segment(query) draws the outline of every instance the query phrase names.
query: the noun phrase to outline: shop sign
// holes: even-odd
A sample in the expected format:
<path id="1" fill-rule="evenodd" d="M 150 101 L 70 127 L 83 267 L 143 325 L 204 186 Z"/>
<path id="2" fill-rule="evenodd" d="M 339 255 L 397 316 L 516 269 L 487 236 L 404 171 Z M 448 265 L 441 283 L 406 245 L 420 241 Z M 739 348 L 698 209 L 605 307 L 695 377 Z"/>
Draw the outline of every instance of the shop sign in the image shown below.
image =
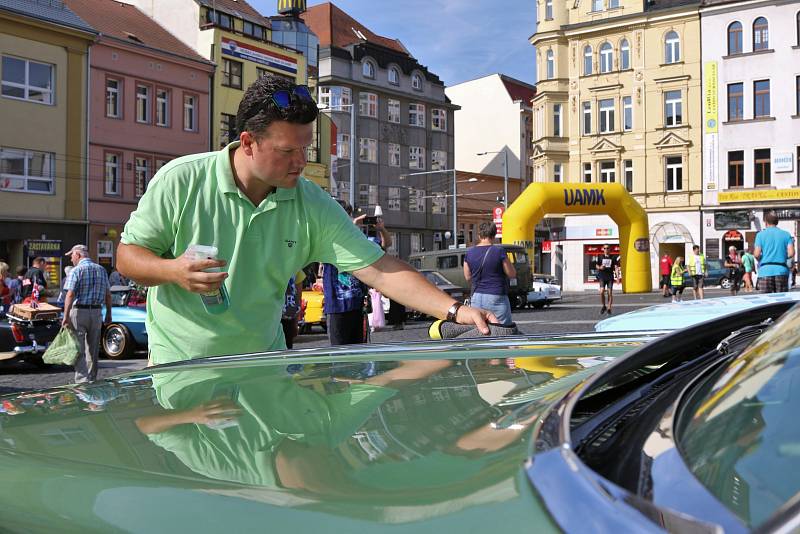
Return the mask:
<path id="1" fill-rule="evenodd" d="M 751 225 L 749 217 L 749 210 L 733 210 L 729 211 L 714 211 L 714 228 L 719 231 L 724 230 L 749 229 Z"/>
<path id="2" fill-rule="evenodd" d="M 594 256 L 598 256 L 603 254 L 602 247 L 606 245 L 602 244 L 591 244 L 589 245 L 584 245 L 584 254 Z M 620 255 L 620 244 L 608 244 L 609 248 L 609 255 Z"/>
<path id="3" fill-rule="evenodd" d="M 784 220 L 796 220 L 800 219 L 800 209 L 778 209 L 773 211 L 779 219 Z"/>
<path id="4" fill-rule="evenodd" d="M 23 245 L 26 250 L 27 265 L 30 267 L 33 259 L 37 257 L 43 257 L 46 263 L 44 271 L 48 287 L 53 288 L 58 288 L 60 284 L 62 260 L 62 242 L 59 240 L 26 240 Z"/>
<path id="5" fill-rule="evenodd" d="M 282 72 L 296 75 L 298 71 L 297 60 L 291 57 L 247 44 L 228 38 L 223 37 L 221 40 L 221 50 L 222 54 L 257 63 Z"/>
<path id="6" fill-rule="evenodd" d="M 735 230 L 729 230 L 724 234 L 723 239 L 725 241 L 743 241 L 743 237 L 741 233 Z"/>
<path id="7" fill-rule="evenodd" d="M 598 237 L 605 237 L 613 235 L 613 229 L 611 228 L 596 228 L 595 231 L 595 236 Z"/>
<path id="8" fill-rule="evenodd" d="M 772 170 L 775 172 L 793 172 L 794 168 L 794 155 L 790 152 L 782 152 L 780 153 L 774 153 L 772 160 Z"/>
<path id="9" fill-rule="evenodd" d="M 504 212 L 504 206 L 496 206 L 493 210 L 493 221 L 495 224 L 497 229 L 496 238 L 502 238 L 502 227 L 503 229 L 502 219 Z"/>
<path id="10" fill-rule="evenodd" d="M 796 189 L 768 190 L 732 191 L 722 191 L 718 193 L 718 200 L 720 203 L 743 202 L 755 202 L 785 200 L 796 200 L 800 199 L 800 188 Z"/>
<path id="11" fill-rule="evenodd" d="M 552 241 L 548 240 L 546 240 L 542 242 L 541 248 L 541 252 L 544 253 L 550 253 L 551 251 L 552 245 Z"/>

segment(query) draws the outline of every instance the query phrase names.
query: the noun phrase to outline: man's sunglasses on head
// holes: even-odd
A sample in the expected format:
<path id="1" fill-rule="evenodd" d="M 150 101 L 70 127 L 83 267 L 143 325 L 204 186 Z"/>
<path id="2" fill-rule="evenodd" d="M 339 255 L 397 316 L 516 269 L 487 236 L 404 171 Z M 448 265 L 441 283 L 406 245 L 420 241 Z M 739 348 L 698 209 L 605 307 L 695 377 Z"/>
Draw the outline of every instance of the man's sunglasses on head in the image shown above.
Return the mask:
<path id="1" fill-rule="evenodd" d="M 300 101 L 307 102 L 314 102 L 309 89 L 306 85 L 297 85 L 291 90 L 287 90 L 283 89 L 273 92 L 270 98 L 275 105 L 280 109 L 285 110 L 290 106 L 294 98 Z"/>

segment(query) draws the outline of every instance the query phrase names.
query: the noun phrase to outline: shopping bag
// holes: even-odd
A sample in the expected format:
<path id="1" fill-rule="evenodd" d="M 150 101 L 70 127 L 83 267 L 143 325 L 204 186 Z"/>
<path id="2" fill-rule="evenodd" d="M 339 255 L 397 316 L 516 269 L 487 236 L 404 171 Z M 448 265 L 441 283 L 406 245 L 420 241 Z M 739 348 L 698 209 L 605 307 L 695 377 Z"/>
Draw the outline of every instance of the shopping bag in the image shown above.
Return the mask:
<path id="1" fill-rule="evenodd" d="M 67 327 L 62 327 L 43 355 L 43 359 L 44 363 L 51 364 L 68 365 L 73 366 L 77 360 L 79 352 L 78 345 L 78 341 L 73 331 Z"/>

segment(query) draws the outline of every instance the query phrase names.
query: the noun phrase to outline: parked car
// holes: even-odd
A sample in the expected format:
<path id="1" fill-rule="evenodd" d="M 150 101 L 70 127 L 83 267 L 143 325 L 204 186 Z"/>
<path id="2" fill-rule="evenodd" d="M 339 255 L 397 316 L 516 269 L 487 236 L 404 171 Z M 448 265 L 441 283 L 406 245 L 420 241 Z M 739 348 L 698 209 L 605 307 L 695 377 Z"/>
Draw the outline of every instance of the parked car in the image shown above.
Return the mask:
<path id="1" fill-rule="evenodd" d="M 680 302 L 659 304 L 612 316 L 598 322 L 594 327 L 597 332 L 632 331 L 647 331 L 652 330 L 669 331 L 684 328 L 728 314 L 734 313 L 777 302 L 800 302 L 800 292 L 787 292 L 770 294 L 754 293 L 725 297 L 711 298 L 700 300 L 687 300 Z"/>
<path id="2" fill-rule="evenodd" d="M 324 300 L 324 295 L 322 291 L 308 289 L 302 291 L 302 303 L 301 305 L 303 312 L 298 324 L 300 334 L 309 334 L 314 326 L 320 326 L 327 333 L 327 326 L 326 319 L 323 308 Z"/>
<path id="3" fill-rule="evenodd" d="M 800 367 L 800 312 L 781 302 L 704 323 L 654 340 L 653 333 L 565 334 L 329 348 L 210 358 L 158 366 L 85 385 L 0 397 L 0 472 L 17 490 L 0 493 L 0 512 L 4 531 L 63 530 L 176 531 L 210 532 L 272 529 L 299 532 L 576 532 L 727 532 L 791 530 L 800 519 L 796 496 L 800 490 L 799 422 L 800 396 L 794 387 Z"/>
<path id="4" fill-rule="evenodd" d="M 720 259 L 707 259 L 707 272 L 704 282 L 705 286 L 720 286 L 725 289 L 731 288 L 730 269 L 724 266 L 724 260 Z M 693 281 L 687 267 L 687 271 L 684 274 L 684 284 L 688 290 L 693 286 Z"/>
<path id="5" fill-rule="evenodd" d="M 12 313 L 8 315 L 3 314 L 0 318 L 0 363 L 8 363 L 14 361 L 25 361 L 38 365 L 43 365 L 42 356 L 48 345 L 54 339 L 60 328 L 61 319 L 59 315 L 45 319 L 24 319 Z"/>
<path id="6" fill-rule="evenodd" d="M 561 288 L 558 279 L 551 275 L 534 273 L 532 276 L 531 291 L 528 292 L 526 300 L 528 306 L 539 309 L 561 299 Z"/>
<path id="7" fill-rule="evenodd" d="M 136 351 L 147 351 L 148 340 L 145 323 L 146 311 L 143 307 L 129 305 L 131 298 L 136 298 L 138 294 L 135 289 L 129 286 L 111 286 L 112 302 L 112 322 L 103 328 L 101 336 L 101 347 L 104 354 L 111 359 L 126 359 L 132 357 Z"/>
<path id="8" fill-rule="evenodd" d="M 453 283 L 440 272 L 436 270 L 428 269 L 420 269 L 420 273 L 429 281 L 442 291 L 446 293 L 457 301 L 462 302 L 469 293 L 460 286 Z M 409 310 L 409 314 L 412 319 L 425 319 L 427 316 L 416 310 Z"/>

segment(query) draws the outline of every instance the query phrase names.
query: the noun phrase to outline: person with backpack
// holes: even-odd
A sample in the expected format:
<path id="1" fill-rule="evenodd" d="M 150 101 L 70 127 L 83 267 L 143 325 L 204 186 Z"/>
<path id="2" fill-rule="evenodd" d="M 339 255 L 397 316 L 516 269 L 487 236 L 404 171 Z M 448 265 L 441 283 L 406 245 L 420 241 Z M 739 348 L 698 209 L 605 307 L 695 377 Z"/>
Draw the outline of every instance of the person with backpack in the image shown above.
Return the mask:
<path id="1" fill-rule="evenodd" d="M 503 248 L 493 244 L 497 229 L 494 222 L 483 222 L 479 228 L 479 242 L 467 251 L 463 267 L 465 279 L 471 283 L 472 291 L 470 305 L 479 308 L 492 312 L 500 324 L 508 325 L 513 323 L 510 303 L 508 296 L 508 280 L 516 277 L 516 270 Z"/>

